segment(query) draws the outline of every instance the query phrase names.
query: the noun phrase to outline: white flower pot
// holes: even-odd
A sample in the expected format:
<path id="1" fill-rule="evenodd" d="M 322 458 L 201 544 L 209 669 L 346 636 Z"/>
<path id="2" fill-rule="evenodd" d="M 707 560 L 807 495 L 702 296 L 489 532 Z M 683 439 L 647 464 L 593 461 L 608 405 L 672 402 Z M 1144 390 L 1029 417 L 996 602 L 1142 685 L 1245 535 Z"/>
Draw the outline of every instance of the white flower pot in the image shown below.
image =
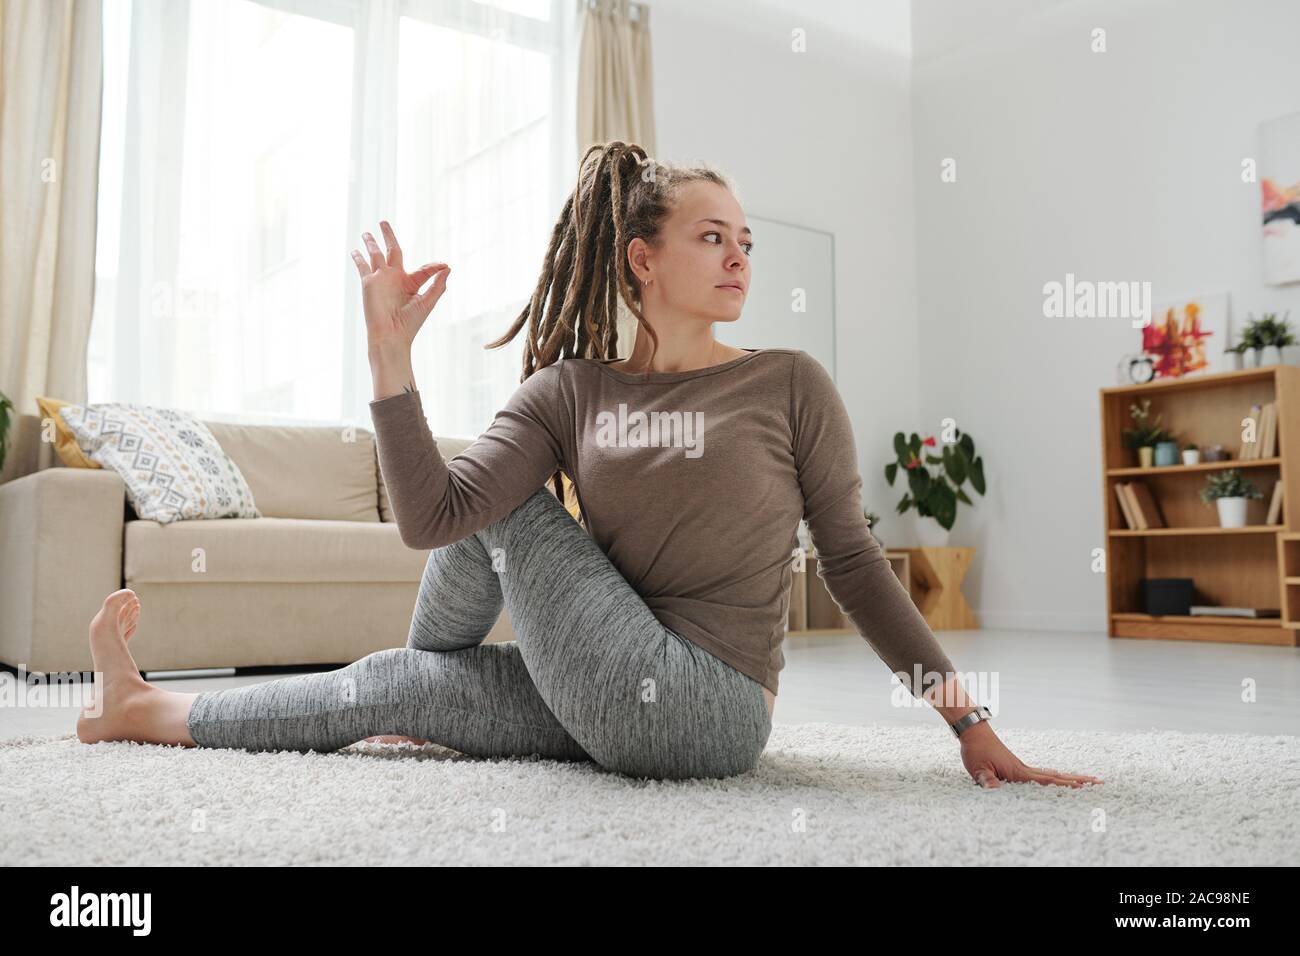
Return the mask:
<path id="1" fill-rule="evenodd" d="M 1199 463 L 1200 459 L 1200 451 L 1198 447 L 1197 449 L 1184 449 L 1182 452 L 1182 460 L 1185 465 L 1194 465 Z"/>
<path id="2" fill-rule="evenodd" d="M 1215 499 L 1220 521 L 1220 526 L 1226 528 L 1246 527 L 1247 497 L 1221 497 Z"/>
<path id="3" fill-rule="evenodd" d="M 947 547 L 951 532 L 940 525 L 937 520 L 931 517 L 924 517 L 916 513 L 915 520 L 917 539 L 921 547 Z"/>

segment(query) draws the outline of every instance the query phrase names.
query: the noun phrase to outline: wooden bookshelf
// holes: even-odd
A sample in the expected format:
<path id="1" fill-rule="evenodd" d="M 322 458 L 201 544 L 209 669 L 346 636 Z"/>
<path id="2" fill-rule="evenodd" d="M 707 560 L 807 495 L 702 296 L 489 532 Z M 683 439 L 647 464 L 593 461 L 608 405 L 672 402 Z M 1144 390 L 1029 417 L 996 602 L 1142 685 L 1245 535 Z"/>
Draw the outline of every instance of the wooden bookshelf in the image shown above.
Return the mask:
<path id="1" fill-rule="evenodd" d="M 1100 390 L 1106 556 L 1108 636 L 1115 637 L 1249 643 L 1300 646 L 1300 519 L 1300 471 L 1300 367 L 1274 365 L 1261 368 L 1184 377 Z M 1123 447 L 1122 430 L 1132 425 L 1129 407 L 1149 397 L 1151 416 L 1175 434 L 1180 450 L 1191 441 L 1202 447 L 1219 444 L 1233 457 L 1225 461 L 1144 468 L 1139 465 L 1137 450 Z M 1193 579 L 1193 604 L 1281 608 L 1282 618 L 1249 619 L 1228 617 L 1156 616 L 1141 613 L 1141 580 L 1170 577 Z M 1235 467 L 1264 494 L 1248 502 L 1245 528 L 1221 528 L 1215 503 L 1205 504 L 1198 495 L 1210 473 Z M 1240 461 L 1242 424 L 1252 405 L 1272 403 L 1278 408 L 1276 457 Z M 1139 480 L 1151 491 L 1168 527 L 1146 530 L 1129 530 L 1114 489 L 1117 483 Z M 1284 483 L 1281 524 L 1264 525 L 1275 484 Z"/>

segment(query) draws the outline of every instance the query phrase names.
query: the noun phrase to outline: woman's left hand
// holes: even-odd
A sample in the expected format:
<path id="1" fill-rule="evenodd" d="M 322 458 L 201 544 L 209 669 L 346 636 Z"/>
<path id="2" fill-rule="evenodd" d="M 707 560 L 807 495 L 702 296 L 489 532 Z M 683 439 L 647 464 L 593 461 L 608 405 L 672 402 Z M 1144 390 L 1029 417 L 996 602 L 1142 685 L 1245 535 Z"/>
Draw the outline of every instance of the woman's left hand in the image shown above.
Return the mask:
<path id="1" fill-rule="evenodd" d="M 963 732 L 959 739 L 963 764 L 974 779 L 985 788 L 1001 787 L 1001 780 L 1012 782 L 1036 782 L 1043 785 L 1059 785 L 1077 788 L 1087 783 L 1103 783 L 1100 779 L 1092 776 L 1063 773 L 1050 769 L 1042 769 L 1028 766 L 1008 750 L 987 722 L 979 722 Z"/>

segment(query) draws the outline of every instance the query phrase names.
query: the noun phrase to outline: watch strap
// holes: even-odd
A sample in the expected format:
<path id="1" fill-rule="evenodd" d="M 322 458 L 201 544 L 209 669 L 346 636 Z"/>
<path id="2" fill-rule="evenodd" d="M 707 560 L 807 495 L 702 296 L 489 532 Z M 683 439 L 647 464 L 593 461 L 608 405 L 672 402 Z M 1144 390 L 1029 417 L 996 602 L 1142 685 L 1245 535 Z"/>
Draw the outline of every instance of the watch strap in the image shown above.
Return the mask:
<path id="1" fill-rule="evenodd" d="M 952 723 L 949 727 L 958 739 L 964 731 L 975 724 L 991 718 L 991 713 L 985 705 L 979 705 L 976 709 Z"/>

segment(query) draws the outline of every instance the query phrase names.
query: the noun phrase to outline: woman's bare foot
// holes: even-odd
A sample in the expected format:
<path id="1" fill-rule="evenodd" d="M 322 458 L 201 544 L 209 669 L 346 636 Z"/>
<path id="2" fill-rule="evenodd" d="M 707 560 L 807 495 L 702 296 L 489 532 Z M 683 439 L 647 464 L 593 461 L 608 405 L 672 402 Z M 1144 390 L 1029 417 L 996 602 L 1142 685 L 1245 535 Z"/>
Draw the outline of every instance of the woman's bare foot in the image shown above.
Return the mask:
<path id="1" fill-rule="evenodd" d="M 121 595 L 119 599 L 127 608 L 134 607 L 134 611 L 128 611 L 127 618 L 128 627 L 122 632 L 123 641 L 129 641 L 135 632 L 140 610 L 140 603 L 137 595 L 129 589 L 122 589 L 109 596 L 105 603 L 92 621 L 92 660 L 95 653 L 93 636 L 94 622 L 107 615 L 106 609 L 109 600 Z M 87 698 L 87 705 L 80 711 L 83 715 L 90 710 L 94 710 L 96 697 L 94 684 Z M 97 663 L 95 669 L 99 670 Z"/>
<path id="2" fill-rule="evenodd" d="M 94 696 L 77 721 L 77 736 L 82 742 L 89 743 L 111 740 L 135 739 L 137 716 L 142 706 L 156 690 L 142 678 L 127 648 L 127 642 L 135 631 L 140 613 L 140 601 L 131 589 L 121 589 L 109 595 L 90 624 L 89 638 L 96 680 Z M 97 715 L 89 714 L 94 710 L 99 710 Z"/>

